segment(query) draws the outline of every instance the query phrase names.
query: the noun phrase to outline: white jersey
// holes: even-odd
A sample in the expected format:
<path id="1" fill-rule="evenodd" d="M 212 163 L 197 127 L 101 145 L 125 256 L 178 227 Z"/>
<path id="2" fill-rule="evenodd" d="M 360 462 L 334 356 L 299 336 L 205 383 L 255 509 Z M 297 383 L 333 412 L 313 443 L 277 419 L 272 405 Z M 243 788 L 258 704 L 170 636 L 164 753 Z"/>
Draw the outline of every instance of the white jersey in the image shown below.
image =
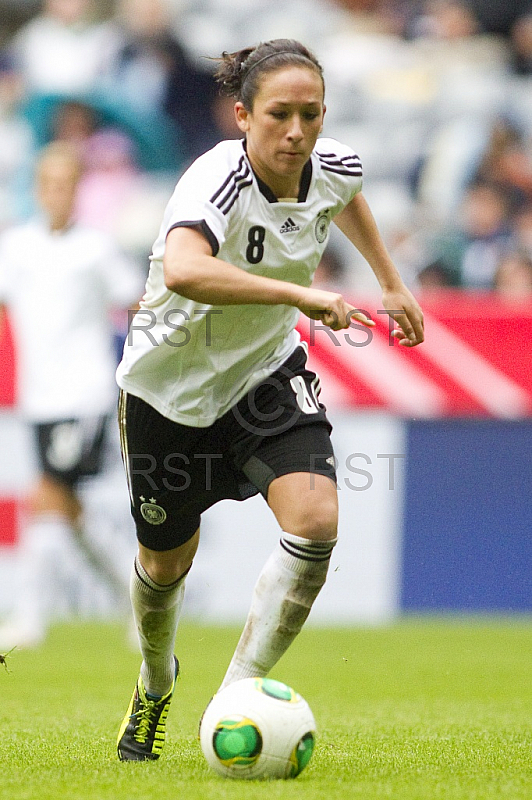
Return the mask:
<path id="1" fill-rule="evenodd" d="M 359 159 L 351 149 L 331 139 L 320 138 L 303 172 L 298 202 L 277 200 L 269 188 L 254 174 L 241 140 L 223 141 L 196 160 L 182 176 L 168 204 L 152 254 L 146 292 L 131 327 L 116 377 L 121 388 L 145 400 L 164 416 L 179 423 L 197 427 L 208 427 L 252 388 L 274 372 L 298 346 L 300 336 L 295 329 L 300 311 L 288 305 L 211 305 L 192 301 L 169 290 L 164 283 L 163 265 L 166 237 L 177 226 L 199 227 L 211 244 L 213 255 L 249 272 L 309 287 L 327 242 L 329 223 L 362 187 L 362 171 Z"/>
<path id="2" fill-rule="evenodd" d="M 0 237 L 0 304 L 7 304 L 13 324 L 17 357 L 18 402 L 29 421 L 41 422 L 109 413 L 117 397 L 114 377 L 116 362 L 109 312 L 112 307 L 124 308 L 138 301 L 142 288 L 140 276 L 133 266 L 117 249 L 110 238 L 101 232 L 75 225 L 63 232 L 52 233 L 45 221 L 38 219 L 7 230 Z"/>

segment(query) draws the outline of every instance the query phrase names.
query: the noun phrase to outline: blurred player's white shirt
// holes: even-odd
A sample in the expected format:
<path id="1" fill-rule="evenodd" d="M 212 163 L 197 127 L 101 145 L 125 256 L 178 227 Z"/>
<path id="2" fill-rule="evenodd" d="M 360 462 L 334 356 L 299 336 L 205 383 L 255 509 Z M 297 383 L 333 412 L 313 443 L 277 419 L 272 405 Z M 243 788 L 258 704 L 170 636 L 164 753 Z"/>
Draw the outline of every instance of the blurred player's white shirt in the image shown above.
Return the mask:
<path id="1" fill-rule="evenodd" d="M 45 221 L 37 219 L 7 230 L 0 237 L 0 302 L 8 306 L 14 329 L 17 357 L 18 403 L 26 417 L 35 423 L 102 414 L 110 411 L 116 399 L 116 384 L 114 378 L 116 363 L 109 311 L 113 308 L 125 308 L 137 302 L 142 286 L 138 273 L 105 233 L 75 225 L 62 232 L 52 233 Z"/>
<path id="2" fill-rule="evenodd" d="M 300 340 L 295 327 L 301 312 L 289 305 L 212 305 L 195 302 L 166 289 L 162 264 L 168 232 L 178 226 L 200 227 L 210 242 L 215 256 L 248 272 L 309 286 L 327 242 L 329 223 L 362 187 L 362 171 L 359 159 L 351 149 L 331 139 L 320 139 L 304 172 L 298 202 L 278 200 L 253 173 L 242 140 L 223 141 L 194 162 L 179 181 L 165 211 L 158 238 L 154 244 L 146 292 L 131 327 L 116 377 L 121 388 L 145 400 L 163 415 L 179 423 L 199 427 L 209 426 L 252 388 L 274 372 L 296 348 Z"/>

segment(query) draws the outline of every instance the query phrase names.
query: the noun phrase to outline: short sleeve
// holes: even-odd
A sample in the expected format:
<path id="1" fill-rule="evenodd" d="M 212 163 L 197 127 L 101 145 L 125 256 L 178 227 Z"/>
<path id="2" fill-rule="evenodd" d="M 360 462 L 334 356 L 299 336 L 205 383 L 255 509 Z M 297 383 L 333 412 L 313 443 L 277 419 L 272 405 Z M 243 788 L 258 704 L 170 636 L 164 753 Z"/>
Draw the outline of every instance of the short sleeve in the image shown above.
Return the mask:
<path id="1" fill-rule="evenodd" d="M 242 188 L 252 182 L 252 171 L 239 141 L 231 141 L 221 143 L 196 160 L 180 179 L 167 209 L 162 232 L 165 238 L 171 229 L 181 226 L 201 226 L 208 239 L 215 256 L 225 241 L 228 224 L 228 213 Z"/>
<path id="2" fill-rule="evenodd" d="M 315 151 L 322 174 L 331 186 L 338 197 L 340 207 L 347 205 L 357 193 L 361 191 L 363 182 L 363 173 L 361 161 L 356 152 L 348 146 L 333 139 L 324 138 L 318 140 Z"/>

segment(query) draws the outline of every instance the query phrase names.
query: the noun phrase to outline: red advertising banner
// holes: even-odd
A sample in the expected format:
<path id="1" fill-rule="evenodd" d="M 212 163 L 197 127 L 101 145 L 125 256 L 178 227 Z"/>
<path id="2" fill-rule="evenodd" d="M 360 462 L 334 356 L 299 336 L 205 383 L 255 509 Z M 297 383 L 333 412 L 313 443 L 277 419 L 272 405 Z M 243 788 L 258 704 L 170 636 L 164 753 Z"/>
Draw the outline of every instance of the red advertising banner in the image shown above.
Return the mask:
<path id="1" fill-rule="evenodd" d="M 444 291 L 421 297 L 425 318 L 425 343 L 413 349 L 401 347 L 390 334 L 391 320 L 373 301 L 351 300 L 375 320 L 377 328 L 367 329 L 358 324 L 346 331 L 332 332 L 320 323 L 302 317 L 299 324 L 300 333 L 309 346 L 309 365 L 319 373 L 326 388 L 325 404 L 356 408 L 380 408 L 401 416 L 412 418 L 431 418 L 447 416 L 487 417 L 518 419 L 532 415 L 532 303 L 506 301 L 490 293 L 474 294 L 460 291 Z"/>
<path id="2" fill-rule="evenodd" d="M 441 291 L 421 298 L 425 319 L 426 340 L 421 346 L 411 349 L 401 347 L 390 334 L 390 319 L 373 299 L 352 299 L 352 303 L 365 310 L 376 321 L 376 329 L 367 329 L 358 324 L 345 331 L 333 332 L 320 323 L 302 316 L 298 328 L 309 347 L 309 365 L 319 373 L 324 387 L 324 398 L 327 406 L 360 408 L 379 408 L 404 417 L 432 418 L 446 416 L 470 416 L 518 419 L 532 415 L 532 302 L 509 302 L 490 293 L 476 294 L 460 291 Z M 8 324 L 0 334 L 0 406 L 12 406 L 15 399 L 15 356 Z"/>

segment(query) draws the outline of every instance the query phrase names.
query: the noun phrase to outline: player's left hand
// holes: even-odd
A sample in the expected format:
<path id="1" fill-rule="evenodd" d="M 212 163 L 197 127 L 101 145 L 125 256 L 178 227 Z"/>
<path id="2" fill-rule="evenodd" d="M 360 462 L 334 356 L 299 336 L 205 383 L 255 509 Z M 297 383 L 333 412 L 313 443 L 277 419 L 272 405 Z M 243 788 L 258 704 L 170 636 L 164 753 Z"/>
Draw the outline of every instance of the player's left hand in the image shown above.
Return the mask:
<path id="1" fill-rule="evenodd" d="M 392 336 L 397 339 L 399 344 L 408 347 L 414 347 L 424 341 L 424 330 L 423 313 L 417 301 L 404 284 L 400 289 L 383 292 L 383 307 L 399 326 L 391 332 Z"/>

